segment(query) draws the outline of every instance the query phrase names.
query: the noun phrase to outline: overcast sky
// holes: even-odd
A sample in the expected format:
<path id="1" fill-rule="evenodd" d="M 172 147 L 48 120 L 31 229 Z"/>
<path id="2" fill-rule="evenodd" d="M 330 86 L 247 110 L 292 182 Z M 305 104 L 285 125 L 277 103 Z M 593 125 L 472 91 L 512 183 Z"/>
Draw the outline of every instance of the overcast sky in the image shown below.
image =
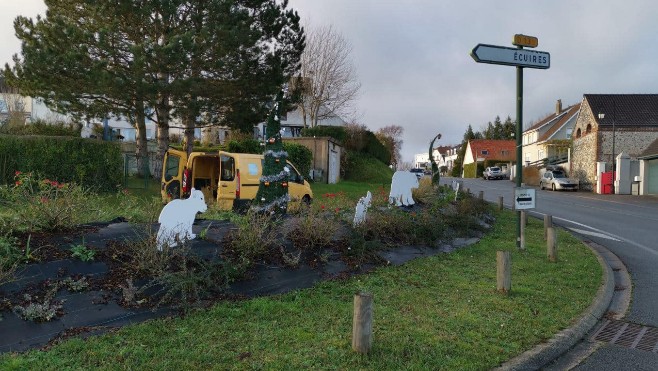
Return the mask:
<path id="1" fill-rule="evenodd" d="M 580 102 L 586 93 L 658 93 L 658 2 L 651 0 L 614 1 L 610 0 L 495 1 L 401 0 L 290 0 L 289 6 L 297 10 L 305 21 L 319 25 L 333 25 L 353 46 L 353 62 L 363 88 L 357 105 L 360 121 L 374 131 L 381 127 L 394 124 L 404 127 L 402 155 L 404 161 L 412 161 L 415 153 L 426 152 L 430 140 L 438 133 L 442 134 L 439 145 L 458 144 L 468 124 L 478 131 L 497 116 L 515 118 L 516 76 L 514 67 L 475 63 L 468 53 L 479 43 L 508 46 L 516 33 L 539 37 L 538 50 L 551 53 L 551 66 L 548 70 L 524 69 L 524 123 L 538 120 L 554 110 L 556 100 L 561 99 L 565 107 Z M 0 0 L 0 63 L 8 62 L 13 54 L 20 52 L 20 46 L 14 34 L 12 21 L 18 14 L 33 17 L 46 10 L 42 0 Z"/>

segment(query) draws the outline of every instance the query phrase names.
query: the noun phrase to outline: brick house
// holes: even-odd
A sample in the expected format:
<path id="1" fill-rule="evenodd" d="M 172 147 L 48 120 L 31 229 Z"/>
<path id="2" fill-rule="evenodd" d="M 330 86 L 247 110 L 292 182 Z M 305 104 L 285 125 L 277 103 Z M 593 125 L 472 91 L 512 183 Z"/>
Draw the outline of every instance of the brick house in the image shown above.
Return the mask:
<path id="1" fill-rule="evenodd" d="M 477 169 L 477 163 L 483 163 L 486 161 L 495 161 L 507 163 L 515 162 L 516 152 L 516 142 L 513 140 L 496 140 L 476 139 L 468 141 L 463 163 L 462 177 L 477 177 L 481 175 L 481 171 L 467 171 L 468 165 L 475 164 Z"/>
<path id="2" fill-rule="evenodd" d="M 612 171 L 613 157 L 623 153 L 636 160 L 650 144 L 658 138 L 658 94 L 585 94 L 581 103 L 581 108 L 572 134 L 573 142 L 573 150 L 571 168 L 571 175 L 578 178 L 583 185 L 594 185 L 598 177 L 597 170 L 597 162 L 606 162 L 606 171 Z"/>

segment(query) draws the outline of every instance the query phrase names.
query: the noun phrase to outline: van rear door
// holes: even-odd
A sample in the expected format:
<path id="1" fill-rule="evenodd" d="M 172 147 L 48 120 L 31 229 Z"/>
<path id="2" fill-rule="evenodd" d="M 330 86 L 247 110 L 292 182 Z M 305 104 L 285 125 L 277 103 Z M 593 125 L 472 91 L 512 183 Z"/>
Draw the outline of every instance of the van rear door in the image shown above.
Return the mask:
<path id="1" fill-rule="evenodd" d="M 185 152 L 170 148 L 165 154 L 164 158 L 161 179 L 161 195 L 164 203 L 168 202 L 171 200 L 180 198 L 182 194 L 182 178 L 183 170 L 187 163 L 187 153 Z"/>
<path id="2" fill-rule="evenodd" d="M 217 196 L 217 204 L 220 209 L 225 210 L 233 210 L 234 199 L 239 198 L 239 175 L 236 166 L 235 157 L 225 152 L 219 152 L 219 166 L 220 171 L 219 176 Z"/>

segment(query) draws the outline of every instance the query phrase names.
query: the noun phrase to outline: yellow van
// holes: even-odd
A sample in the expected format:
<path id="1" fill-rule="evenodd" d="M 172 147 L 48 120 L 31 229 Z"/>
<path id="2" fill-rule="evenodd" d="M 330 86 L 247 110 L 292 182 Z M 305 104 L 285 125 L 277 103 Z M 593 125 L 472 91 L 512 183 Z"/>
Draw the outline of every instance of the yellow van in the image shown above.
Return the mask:
<path id="1" fill-rule="evenodd" d="M 161 181 L 161 194 L 164 204 L 173 199 L 183 198 L 183 175 L 186 168 L 190 170 L 190 186 L 203 192 L 206 202 L 210 205 L 215 202 L 221 210 L 242 210 L 249 205 L 256 195 L 260 182 L 264 158 L 263 154 L 255 154 L 233 153 L 221 151 L 217 152 L 192 152 L 188 157 L 186 152 L 170 148 L 166 153 L 164 158 Z M 299 172 L 291 163 L 286 163 L 290 173 L 288 190 L 292 208 L 298 206 L 301 202 L 310 203 L 313 195 L 309 184 Z"/>

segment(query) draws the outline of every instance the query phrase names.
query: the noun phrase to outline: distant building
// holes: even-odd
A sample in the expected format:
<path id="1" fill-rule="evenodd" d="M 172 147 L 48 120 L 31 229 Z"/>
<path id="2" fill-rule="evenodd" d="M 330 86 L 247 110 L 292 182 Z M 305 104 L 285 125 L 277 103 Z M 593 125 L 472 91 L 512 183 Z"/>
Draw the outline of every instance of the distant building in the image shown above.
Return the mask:
<path id="1" fill-rule="evenodd" d="M 572 133 L 580 111 L 580 103 L 568 107 L 563 109 L 561 100 L 557 100 L 555 111 L 523 132 L 522 142 L 523 146 L 523 160 L 524 164 L 552 164 L 569 162 L 569 144 L 565 141 L 571 141 Z"/>
<path id="2" fill-rule="evenodd" d="M 280 122 L 283 138 L 301 137 L 301 132 L 304 127 L 304 116 L 302 113 L 301 108 L 298 107 L 294 110 L 289 112 L 284 116 L 280 118 Z M 347 122 L 343 120 L 339 115 L 324 113 L 325 118 L 319 119 L 317 125 L 320 126 L 346 126 Z M 261 122 L 255 126 L 255 136 L 262 139 L 265 136 L 267 124 L 266 122 Z M 311 122 L 310 117 L 306 116 L 306 126 L 310 128 Z"/>
<path id="3" fill-rule="evenodd" d="M 471 164 L 483 163 L 487 160 L 492 161 L 496 161 L 510 164 L 516 160 L 516 142 L 513 140 L 496 140 L 477 139 L 468 141 L 463 163 L 462 178 L 467 176 L 466 167 Z M 478 177 L 482 174 L 473 173 L 474 177 Z"/>
<path id="4" fill-rule="evenodd" d="M 433 159 L 439 168 L 442 166 L 447 166 L 446 157 L 452 147 L 450 146 L 440 146 L 433 149 L 432 153 Z M 414 156 L 414 167 L 419 168 L 431 168 L 431 163 L 428 151 L 423 153 L 419 153 Z"/>

